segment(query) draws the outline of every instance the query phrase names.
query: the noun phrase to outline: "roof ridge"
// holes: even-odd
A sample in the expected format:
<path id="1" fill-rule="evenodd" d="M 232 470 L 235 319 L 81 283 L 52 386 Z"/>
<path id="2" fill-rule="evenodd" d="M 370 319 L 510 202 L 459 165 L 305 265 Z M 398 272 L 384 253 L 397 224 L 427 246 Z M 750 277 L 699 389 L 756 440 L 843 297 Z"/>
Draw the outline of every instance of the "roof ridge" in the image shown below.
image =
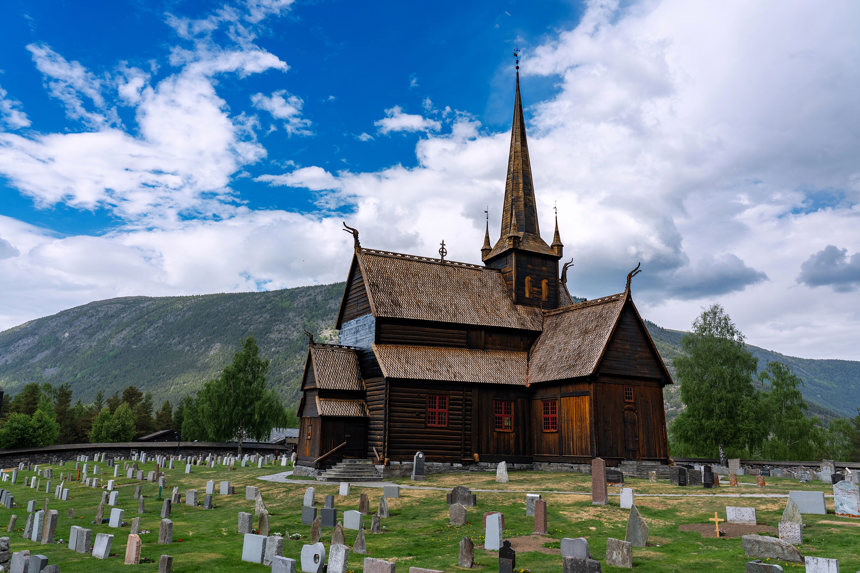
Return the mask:
<path id="1" fill-rule="evenodd" d="M 360 348 L 355 346 L 343 345 L 338 344 L 322 343 L 314 342 L 311 348 L 323 347 L 328 349 L 341 350 L 359 350 Z"/>
<path id="2" fill-rule="evenodd" d="M 558 314 L 587 307 L 600 305 L 624 299 L 626 293 L 622 292 L 617 294 L 609 295 L 595 299 L 551 310 L 546 310 L 542 311 L 543 315 L 546 316 Z"/>
<path id="3" fill-rule="evenodd" d="M 361 248 L 360 252 L 393 258 L 404 259 L 419 262 L 433 263 L 445 266 L 450 266 L 480 270 L 486 270 L 485 266 L 468 263 L 446 260 L 442 261 L 441 259 L 426 257 L 402 253 L 365 248 Z"/>

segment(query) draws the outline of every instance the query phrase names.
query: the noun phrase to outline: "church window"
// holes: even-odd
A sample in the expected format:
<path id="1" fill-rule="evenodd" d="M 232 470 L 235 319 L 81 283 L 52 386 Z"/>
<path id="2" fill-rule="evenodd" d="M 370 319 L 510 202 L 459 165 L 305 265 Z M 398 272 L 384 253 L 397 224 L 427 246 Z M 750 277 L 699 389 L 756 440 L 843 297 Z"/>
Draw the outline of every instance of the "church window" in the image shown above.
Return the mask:
<path id="1" fill-rule="evenodd" d="M 547 301 L 549 296 L 549 283 L 548 279 L 543 279 L 541 282 L 541 293 L 542 291 L 541 298 L 543 302 Z"/>
<path id="2" fill-rule="evenodd" d="M 429 427 L 447 427 L 448 417 L 448 397 L 444 395 L 434 395 L 432 394 L 427 396 L 427 408 L 426 425 Z"/>
<path id="3" fill-rule="evenodd" d="M 311 440 L 311 426 L 309 422 L 306 427 L 306 438 L 307 440 Z"/>
<path id="4" fill-rule="evenodd" d="M 545 400 L 543 403 L 543 423 L 542 427 L 544 432 L 557 432 L 558 430 L 557 422 L 558 400 Z"/>
<path id="5" fill-rule="evenodd" d="M 513 401 L 507 400 L 494 400 L 494 429 L 497 431 L 513 432 Z"/>
<path id="6" fill-rule="evenodd" d="M 532 284 L 532 280 L 530 276 L 526 276 L 528 277 L 525 277 L 525 295 L 526 299 L 531 297 Z"/>
<path id="7" fill-rule="evenodd" d="M 634 402 L 634 398 L 633 387 L 631 386 L 625 386 L 624 389 L 624 401 L 627 402 Z"/>

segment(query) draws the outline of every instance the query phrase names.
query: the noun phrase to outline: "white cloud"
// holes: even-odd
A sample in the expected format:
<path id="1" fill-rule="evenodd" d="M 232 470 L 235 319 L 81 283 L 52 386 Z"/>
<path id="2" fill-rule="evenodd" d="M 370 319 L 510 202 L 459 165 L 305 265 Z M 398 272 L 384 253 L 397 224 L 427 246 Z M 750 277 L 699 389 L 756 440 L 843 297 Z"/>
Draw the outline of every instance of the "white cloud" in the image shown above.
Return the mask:
<path id="1" fill-rule="evenodd" d="M 417 114 L 405 114 L 400 106 L 395 106 L 385 110 L 386 117 L 373 123 L 379 128 L 379 132 L 384 134 L 400 132 L 438 131 L 441 127 L 441 123 L 435 120 L 429 119 Z"/>
<path id="2" fill-rule="evenodd" d="M 256 108 L 270 113 L 274 118 L 283 120 L 284 128 L 289 135 L 310 135 L 311 121 L 302 117 L 303 100 L 297 96 L 290 94 L 285 90 L 279 90 L 268 96 L 258 93 L 251 96 L 251 101 Z"/>
<path id="3" fill-rule="evenodd" d="M 0 125 L 4 124 L 11 129 L 19 129 L 28 127 L 32 124 L 21 108 L 21 103 L 18 101 L 9 97 L 7 92 L 0 86 Z"/>
<path id="4" fill-rule="evenodd" d="M 271 185 L 304 188 L 316 191 L 339 189 L 342 187 L 341 183 L 331 174 L 322 168 L 314 166 L 294 170 L 290 173 L 282 175 L 263 175 L 256 178 L 255 181 L 267 183 Z"/>

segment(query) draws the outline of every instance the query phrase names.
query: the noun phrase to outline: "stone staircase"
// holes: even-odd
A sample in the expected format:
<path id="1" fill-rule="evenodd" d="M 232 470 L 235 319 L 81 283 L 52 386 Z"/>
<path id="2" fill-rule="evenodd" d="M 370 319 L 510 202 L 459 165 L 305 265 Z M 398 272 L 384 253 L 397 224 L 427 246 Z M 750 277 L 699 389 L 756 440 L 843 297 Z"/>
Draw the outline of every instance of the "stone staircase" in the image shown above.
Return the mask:
<path id="1" fill-rule="evenodd" d="M 382 477 L 379 473 L 371 460 L 367 459 L 345 459 L 334 466 L 325 471 L 317 479 L 320 481 L 345 482 L 381 481 Z"/>

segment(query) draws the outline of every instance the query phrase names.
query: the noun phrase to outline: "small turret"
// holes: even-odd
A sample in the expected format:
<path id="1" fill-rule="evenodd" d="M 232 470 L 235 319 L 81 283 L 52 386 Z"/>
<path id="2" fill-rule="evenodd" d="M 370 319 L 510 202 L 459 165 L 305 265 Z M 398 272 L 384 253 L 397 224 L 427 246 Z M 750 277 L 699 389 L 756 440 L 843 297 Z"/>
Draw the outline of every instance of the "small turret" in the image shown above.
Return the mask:
<path id="1" fill-rule="evenodd" d="M 555 210 L 555 229 L 553 239 L 551 246 L 557 257 L 561 258 L 563 255 L 563 245 L 561 241 L 560 236 L 558 225 L 557 208 Z"/>

